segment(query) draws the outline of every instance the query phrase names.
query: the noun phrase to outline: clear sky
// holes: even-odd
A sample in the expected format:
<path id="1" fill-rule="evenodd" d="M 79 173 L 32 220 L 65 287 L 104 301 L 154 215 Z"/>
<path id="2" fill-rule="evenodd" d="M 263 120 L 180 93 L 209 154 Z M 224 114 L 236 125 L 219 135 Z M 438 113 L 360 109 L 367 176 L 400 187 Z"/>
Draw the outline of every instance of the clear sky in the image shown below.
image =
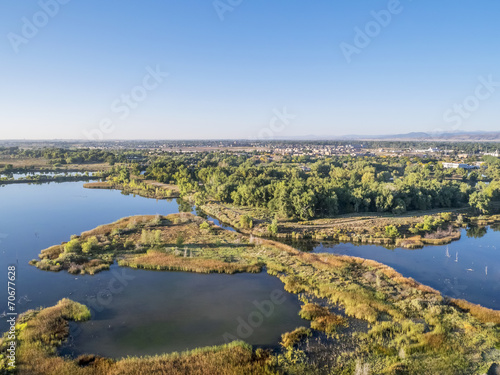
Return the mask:
<path id="1" fill-rule="evenodd" d="M 352 134 L 381 134 L 417 131 L 499 131 L 500 108 L 500 2 L 496 0 L 461 1 L 451 0 L 375 0 L 162 0 L 125 1 L 111 0 L 2 0 L 0 4 L 0 139 L 103 138 L 109 139 L 238 138 L 279 138 L 306 135 L 333 136 Z"/>

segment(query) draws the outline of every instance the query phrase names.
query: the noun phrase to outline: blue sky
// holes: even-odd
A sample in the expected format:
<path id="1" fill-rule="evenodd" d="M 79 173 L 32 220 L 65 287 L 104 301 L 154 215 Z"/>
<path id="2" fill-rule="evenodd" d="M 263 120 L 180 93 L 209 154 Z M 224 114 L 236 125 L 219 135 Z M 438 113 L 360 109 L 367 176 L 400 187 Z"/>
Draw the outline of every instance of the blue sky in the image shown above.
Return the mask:
<path id="1" fill-rule="evenodd" d="M 498 21 L 500 2 L 495 0 L 471 2 L 416 0 L 366 1 L 216 0 L 200 0 L 131 1 L 61 0 L 23 1 L 5 0 L 0 3 L 0 139 L 24 138 L 49 139 L 105 138 L 111 139 L 236 138 L 278 138 L 308 135 L 333 136 L 349 134 L 381 134 L 417 131 L 499 131 L 500 98 L 500 25 Z M 168 77 L 149 77 L 151 69 L 167 73 Z"/>

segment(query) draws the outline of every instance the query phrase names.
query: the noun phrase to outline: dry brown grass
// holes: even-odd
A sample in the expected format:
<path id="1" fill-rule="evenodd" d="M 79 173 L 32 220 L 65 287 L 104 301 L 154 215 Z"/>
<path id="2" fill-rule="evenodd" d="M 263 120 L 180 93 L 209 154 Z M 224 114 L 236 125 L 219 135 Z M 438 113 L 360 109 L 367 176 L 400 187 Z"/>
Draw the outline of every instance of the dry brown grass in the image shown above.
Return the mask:
<path id="1" fill-rule="evenodd" d="M 112 189 L 113 187 L 114 186 L 110 183 L 106 181 L 102 182 L 92 182 L 83 184 L 84 189 L 85 188 L 94 189 Z"/>
<path id="2" fill-rule="evenodd" d="M 489 323 L 500 324 L 500 310 L 493 310 L 467 301 L 462 299 L 458 299 L 450 298 L 449 301 L 451 305 L 455 306 L 464 311 L 468 312 L 478 320 L 483 323 Z"/>
<path id="3" fill-rule="evenodd" d="M 202 273 L 224 273 L 231 274 L 243 272 L 249 272 L 256 273 L 261 272 L 261 266 L 251 264 L 229 263 L 214 259 L 194 258 L 185 258 L 172 255 L 157 251 L 151 251 L 144 255 L 129 257 L 119 261 L 119 265 L 135 268 L 139 268 L 153 270 L 180 271 Z"/>

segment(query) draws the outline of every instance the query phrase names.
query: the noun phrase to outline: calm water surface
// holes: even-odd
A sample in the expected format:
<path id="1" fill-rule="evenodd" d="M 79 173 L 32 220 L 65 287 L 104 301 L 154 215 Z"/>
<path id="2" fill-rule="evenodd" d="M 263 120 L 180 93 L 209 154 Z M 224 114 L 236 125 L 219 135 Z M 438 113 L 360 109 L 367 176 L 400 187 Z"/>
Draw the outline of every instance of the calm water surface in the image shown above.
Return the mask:
<path id="1" fill-rule="evenodd" d="M 445 295 L 456 298 L 461 298 L 491 308 L 500 309 L 500 231 L 496 231 L 491 228 L 485 228 L 486 232 L 479 233 L 482 237 L 478 238 L 470 237 L 474 233 L 477 237 L 478 231 L 470 231 L 462 230 L 462 239 L 445 246 L 431 246 L 415 250 L 410 250 L 399 248 L 390 250 L 380 246 L 368 245 L 358 246 L 350 243 L 334 244 L 321 244 L 315 247 L 313 252 L 326 252 L 360 257 L 375 260 L 392 267 L 404 275 L 436 289 Z"/>
<path id="2" fill-rule="evenodd" d="M 203 275 L 188 273 L 135 270 L 113 266 L 111 271 L 101 273 L 95 276 L 77 276 L 64 273 L 45 272 L 28 265 L 29 260 L 36 258 L 40 250 L 68 239 L 72 235 L 130 215 L 155 214 L 169 214 L 193 209 L 181 201 L 156 200 L 123 195 L 119 191 L 84 189 L 81 182 L 67 182 L 36 185 L 8 185 L 0 188 L 0 273 L 4 272 L 6 283 L 7 265 L 17 265 L 17 293 L 18 313 L 34 307 L 52 305 L 65 296 L 88 305 L 92 309 L 93 320 L 80 324 L 72 324 L 72 340 L 61 350 L 65 354 L 93 353 L 114 357 L 163 353 L 225 343 L 225 337 L 240 338 L 254 345 L 275 346 L 282 333 L 308 323 L 298 318 L 299 303 L 296 296 L 284 292 L 282 302 L 272 304 L 272 314 L 262 315 L 256 305 L 268 302 L 273 291 L 283 292 L 283 285 L 278 279 L 265 274 Z M 321 244 L 314 247 L 314 252 L 329 252 L 373 259 L 393 267 L 404 275 L 431 286 L 449 296 L 461 298 L 500 310 L 500 232 L 488 228 L 487 233 L 474 232 L 479 238 L 468 237 L 465 230 L 461 240 L 446 246 L 427 247 L 419 250 L 389 249 L 372 245 L 358 246 L 351 244 Z M 0 314 L 6 310 L 6 288 L 0 288 Z M 1 331 L 7 330 L 4 317 L 0 322 Z"/>
<path id="3" fill-rule="evenodd" d="M 283 285 L 279 280 L 266 274 L 216 275 L 200 275 L 192 273 L 143 271 L 114 266 L 111 271 L 92 276 L 77 276 L 66 273 L 54 273 L 41 271 L 27 264 L 43 249 L 66 240 L 73 234 L 77 234 L 103 224 L 115 221 L 125 216 L 144 214 L 167 214 L 179 212 L 177 201 L 156 200 L 122 195 L 119 191 L 84 189 L 81 182 L 71 182 L 36 185 L 8 185 L 0 188 L 0 270 L 7 278 L 7 265 L 17 265 L 17 279 L 18 313 L 34 307 L 52 305 L 66 296 L 91 307 L 93 318 L 90 322 L 72 325 L 75 338 L 62 350 L 66 354 L 94 353 L 113 357 L 162 353 L 224 343 L 224 336 L 240 338 L 254 345 L 270 346 L 278 344 L 281 334 L 306 323 L 298 317 L 299 303 L 296 296 L 286 293 L 272 308 L 272 314 L 258 316 L 259 310 L 255 305 L 269 300 L 273 291 L 283 291 Z M 0 296 L 0 314 L 6 309 L 7 293 L 3 287 Z M 247 325 L 250 314 L 254 319 L 254 327 Z M 5 332 L 7 325 L 4 317 L 0 328 Z"/>

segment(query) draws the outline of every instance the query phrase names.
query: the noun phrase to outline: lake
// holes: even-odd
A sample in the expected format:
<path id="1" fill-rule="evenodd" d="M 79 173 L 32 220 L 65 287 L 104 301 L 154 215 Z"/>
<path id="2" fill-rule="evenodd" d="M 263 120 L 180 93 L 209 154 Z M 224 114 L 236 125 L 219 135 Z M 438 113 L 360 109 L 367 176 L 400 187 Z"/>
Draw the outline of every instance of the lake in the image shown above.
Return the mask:
<path id="1" fill-rule="evenodd" d="M 156 354 L 224 343 L 227 337 L 243 339 L 252 345 L 273 346 L 278 344 L 281 334 L 308 323 L 298 317 L 300 305 L 297 296 L 283 292 L 283 285 L 279 280 L 264 273 L 258 274 L 223 275 L 135 270 L 113 266 L 111 270 L 92 276 L 77 276 L 66 273 L 54 273 L 41 271 L 28 264 L 42 249 L 68 240 L 71 235 L 132 215 L 159 214 L 165 215 L 179 211 L 179 204 L 175 201 L 157 200 L 122 194 L 115 190 L 84 189 L 81 181 L 35 185 L 19 184 L 0 187 L 0 269 L 7 275 L 7 266 L 17 265 L 17 280 L 18 312 L 41 306 L 51 306 L 64 297 L 89 305 L 93 314 L 93 320 L 82 324 L 72 324 L 73 333 L 77 333 L 70 343 L 62 349 L 62 353 L 76 355 L 87 352 L 113 357 L 136 355 Z M 258 307 L 270 300 L 272 293 L 282 293 L 278 303 L 273 303 L 271 315 L 263 316 Z M 1 289 L 0 298 L 7 302 L 6 288 Z M 8 328 L 3 318 L 0 327 L 3 332 Z M 7 308 L 6 303 L 0 307 L 0 314 Z M 254 320 L 248 325 L 249 316 Z"/>
<path id="2" fill-rule="evenodd" d="M 281 334 L 308 323 L 298 318 L 299 302 L 296 296 L 283 292 L 283 284 L 276 278 L 266 274 L 204 275 L 190 273 L 145 271 L 112 266 L 111 270 L 92 276 L 77 276 L 66 273 L 53 273 L 41 271 L 27 264 L 43 249 L 68 240 L 70 236 L 131 215 L 156 214 L 165 215 L 182 211 L 191 211 L 192 207 L 179 200 L 157 200 L 122 194 L 116 190 L 84 189 L 82 181 L 34 185 L 18 184 L 0 187 L 0 269 L 7 275 L 7 265 L 17 265 L 17 294 L 18 312 L 41 306 L 51 306 L 65 296 L 87 305 L 92 309 L 93 320 L 79 324 L 71 324 L 72 340 L 60 350 L 64 354 L 75 355 L 93 353 L 117 358 L 122 356 L 156 354 L 224 343 L 229 338 L 238 338 L 262 347 L 275 347 L 279 341 Z M 416 250 L 395 249 L 391 250 L 376 245 L 332 244 L 315 244 L 312 251 L 351 255 L 375 260 L 391 266 L 404 275 L 430 286 L 449 296 L 465 299 L 492 308 L 500 309 L 500 232 L 491 229 L 483 230 L 463 231 L 462 239 L 447 246 L 432 246 Z M 272 293 L 282 293 L 279 303 L 272 303 L 272 314 L 263 315 L 259 309 L 271 299 Z M 6 287 L 1 289 L 0 298 L 7 301 Z M 2 332 L 8 328 L 3 318 L 0 322 Z M 6 302 L 0 308 L 0 314 L 7 308 Z"/>
<path id="3" fill-rule="evenodd" d="M 6 177 L 13 178 L 14 180 L 30 178 L 35 177 L 33 176 L 46 177 L 63 176 L 67 177 L 72 176 L 70 177 L 83 176 L 92 176 L 96 173 L 92 172 L 84 173 L 86 172 L 69 172 L 61 171 L 59 172 L 38 172 L 18 173 L 6 174 L 4 173 L 0 174 L 0 178 Z"/>

